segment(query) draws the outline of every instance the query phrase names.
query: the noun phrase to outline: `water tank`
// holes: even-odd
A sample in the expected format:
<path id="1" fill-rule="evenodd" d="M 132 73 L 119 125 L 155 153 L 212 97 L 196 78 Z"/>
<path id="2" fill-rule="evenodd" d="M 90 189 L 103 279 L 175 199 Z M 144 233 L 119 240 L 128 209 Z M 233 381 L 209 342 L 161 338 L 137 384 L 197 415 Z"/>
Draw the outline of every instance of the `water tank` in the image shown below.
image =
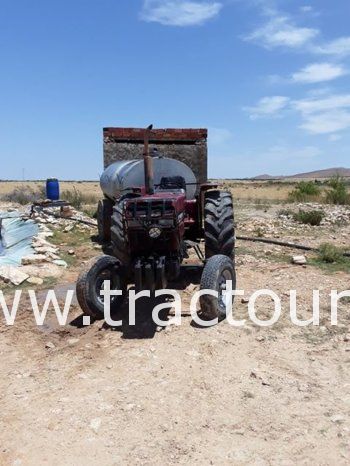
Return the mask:
<path id="1" fill-rule="evenodd" d="M 60 196 L 59 187 L 59 181 L 55 178 L 48 178 L 46 182 L 46 198 L 52 201 L 56 201 L 59 200 Z"/>
<path id="2" fill-rule="evenodd" d="M 127 190 L 133 187 L 140 187 L 145 185 L 144 174 L 144 162 L 142 158 L 141 160 L 120 161 L 109 165 L 103 173 L 100 179 L 100 183 L 102 191 L 108 198 L 113 199 L 118 197 Z M 194 173 L 187 165 L 180 161 L 174 159 L 159 157 L 153 157 L 154 181 L 155 187 L 160 184 L 161 178 L 172 176 L 179 176 L 183 177 L 186 183 L 186 195 L 187 199 L 194 199 L 197 190 L 196 179 Z"/>

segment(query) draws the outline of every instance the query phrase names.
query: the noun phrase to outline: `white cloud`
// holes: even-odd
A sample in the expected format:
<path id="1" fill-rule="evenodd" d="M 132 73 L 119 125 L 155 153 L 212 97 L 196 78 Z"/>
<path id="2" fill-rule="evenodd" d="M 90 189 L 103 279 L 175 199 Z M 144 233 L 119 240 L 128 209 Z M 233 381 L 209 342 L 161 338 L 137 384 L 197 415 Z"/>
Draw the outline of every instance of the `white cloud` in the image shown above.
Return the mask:
<path id="1" fill-rule="evenodd" d="M 219 13 L 222 7 L 222 3 L 213 1 L 170 0 L 145 0 L 142 13 L 141 14 L 141 19 L 148 22 L 157 22 L 163 25 L 172 26 L 189 26 L 200 25 L 214 17 Z"/>
<path id="2" fill-rule="evenodd" d="M 350 94 L 331 95 L 321 99 L 303 99 L 292 102 L 295 109 L 305 114 L 309 114 L 326 111 L 331 111 L 337 109 L 345 109 L 350 107 Z"/>
<path id="3" fill-rule="evenodd" d="M 315 63 L 307 66 L 292 75 L 292 81 L 299 83 L 315 83 L 333 80 L 347 74 L 347 70 L 341 65 L 337 65 L 329 63 Z"/>
<path id="4" fill-rule="evenodd" d="M 350 55 L 350 37 L 341 37 L 330 42 L 320 45 L 313 47 L 313 51 L 320 54 L 336 56 L 340 56 L 344 57 Z"/>
<path id="5" fill-rule="evenodd" d="M 300 127 L 309 133 L 314 134 L 332 134 L 350 128 L 350 94 L 333 95 L 320 99 L 306 99 L 292 102 L 292 106 L 300 113 L 303 119 L 303 122 Z"/>
<path id="6" fill-rule="evenodd" d="M 350 128 L 350 94 L 335 94 L 324 97 L 303 99 L 293 101 L 289 98 L 285 96 L 276 96 L 263 98 L 253 107 L 247 107 L 243 109 L 248 112 L 252 120 L 265 117 L 276 117 L 280 116 L 282 110 L 287 109 L 293 110 L 301 115 L 302 121 L 300 128 L 311 134 L 333 134 Z"/>
<path id="7" fill-rule="evenodd" d="M 313 7 L 309 5 L 304 5 L 306 6 L 301 6 L 300 9 L 302 12 L 307 13 L 311 12 L 313 11 Z"/>
<path id="8" fill-rule="evenodd" d="M 256 106 L 250 107 L 245 107 L 244 110 L 248 112 L 252 120 L 264 117 L 274 117 L 278 116 L 281 111 L 286 108 L 290 100 L 288 97 L 282 96 L 273 96 L 269 97 L 265 97 L 259 100 Z"/>
<path id="9" fill-rule="evenodd" d="M 257 42 L 267 48 L 283 47 L 298 48 L 307 44 L 320 33 L 317 29 L 298 27 L 294 25 L 289 17 L 285 16 L 274 16 L 262 27 L 257 29 L 253 33 L 246 37 L 246 40 Z"/>
<path id="10" fill-rule="evenodd" d="M 312 134 L 327 134 L 332 133 L 350 128 L 350 112 L 343 110 L 336 110 L 317 114 L 308 115 L 304 122 L 300 127 L 308 132 Z"/>

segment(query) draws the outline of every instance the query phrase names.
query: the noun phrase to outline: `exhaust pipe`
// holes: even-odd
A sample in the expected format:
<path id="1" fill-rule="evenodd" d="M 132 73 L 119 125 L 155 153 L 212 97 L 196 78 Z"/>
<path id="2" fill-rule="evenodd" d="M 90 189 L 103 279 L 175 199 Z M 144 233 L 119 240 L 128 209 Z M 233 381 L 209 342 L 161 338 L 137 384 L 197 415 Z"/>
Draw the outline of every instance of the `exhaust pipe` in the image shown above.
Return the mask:
<path id="1" fill-rule="evenodd" d="M 145 185 L 147 195 L 148 194 L 154 194 L 154 184 L 153 165 L 153 161 L 150 155 L 149 150 L 149 145 L 150 133 L 154 125 L 150 125 L 150 126 L 146 128 L 144 135 L 144 150 L 143 154 L 144 160 Z"/>

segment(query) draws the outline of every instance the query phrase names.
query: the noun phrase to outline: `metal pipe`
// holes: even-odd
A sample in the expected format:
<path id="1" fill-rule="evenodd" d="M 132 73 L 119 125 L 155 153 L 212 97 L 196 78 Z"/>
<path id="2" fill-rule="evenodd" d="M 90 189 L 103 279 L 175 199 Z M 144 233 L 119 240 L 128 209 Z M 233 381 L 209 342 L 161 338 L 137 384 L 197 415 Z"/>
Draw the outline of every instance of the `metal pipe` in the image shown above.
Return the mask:
<path id="1" fill-rule="evenodd" d="M 150 155 L 149 150 L 149 145 L 150 133 L 154 125 L 150 125 L 150 126 L 146 128 L 144 135 L 144 151 L 143 155 L 144 159 L 145 184 L 146 194 L 154 194 L 154 182 L 153 165 L 153 161 Z"/>

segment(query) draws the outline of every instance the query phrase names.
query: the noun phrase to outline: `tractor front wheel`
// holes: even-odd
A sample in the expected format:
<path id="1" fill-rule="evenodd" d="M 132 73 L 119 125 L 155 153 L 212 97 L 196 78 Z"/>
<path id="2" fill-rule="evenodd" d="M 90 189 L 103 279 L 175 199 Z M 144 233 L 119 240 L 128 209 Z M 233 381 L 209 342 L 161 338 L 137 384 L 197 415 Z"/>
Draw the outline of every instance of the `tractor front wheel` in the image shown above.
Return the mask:
<path id="1" fill-rule="evenodd" d="M 233 261 L 229 257 L 222 255 L 214 255 L 206 262 L 201 279 L 200 288 L 202 290 L 213 290 L 218 293 L 218 297 L 207 294 L 203 294 L 200 298 L 200 305 L 202 314 L 206 319 L 211 320 L 216 318 L 220 321 L 226 318 L 228 299 L 233 299 L 227 296 L 225 292 L 227 288 L 227 281 L 232 281 L 232 290 L 236 290 L 236 275 Z"/>
<path id="2" fill-rule="evenodd" d="M 77 300 L 84 313 L 96 319 L 102 319 L 104 316 L 104 296 L 100 294 L 104 287 L 104 281 L 110 280 L 110 290 L 121 290 L 123 295 L 111 296 L 110 308 L 111 312 L 115 312 L 119 308 L 126 297 L 127 285 L 123 277 L 121 262 L 111 256 L 105 255 L 95 258 L 89 262 L 79 276 L 76 287 Z"/>

